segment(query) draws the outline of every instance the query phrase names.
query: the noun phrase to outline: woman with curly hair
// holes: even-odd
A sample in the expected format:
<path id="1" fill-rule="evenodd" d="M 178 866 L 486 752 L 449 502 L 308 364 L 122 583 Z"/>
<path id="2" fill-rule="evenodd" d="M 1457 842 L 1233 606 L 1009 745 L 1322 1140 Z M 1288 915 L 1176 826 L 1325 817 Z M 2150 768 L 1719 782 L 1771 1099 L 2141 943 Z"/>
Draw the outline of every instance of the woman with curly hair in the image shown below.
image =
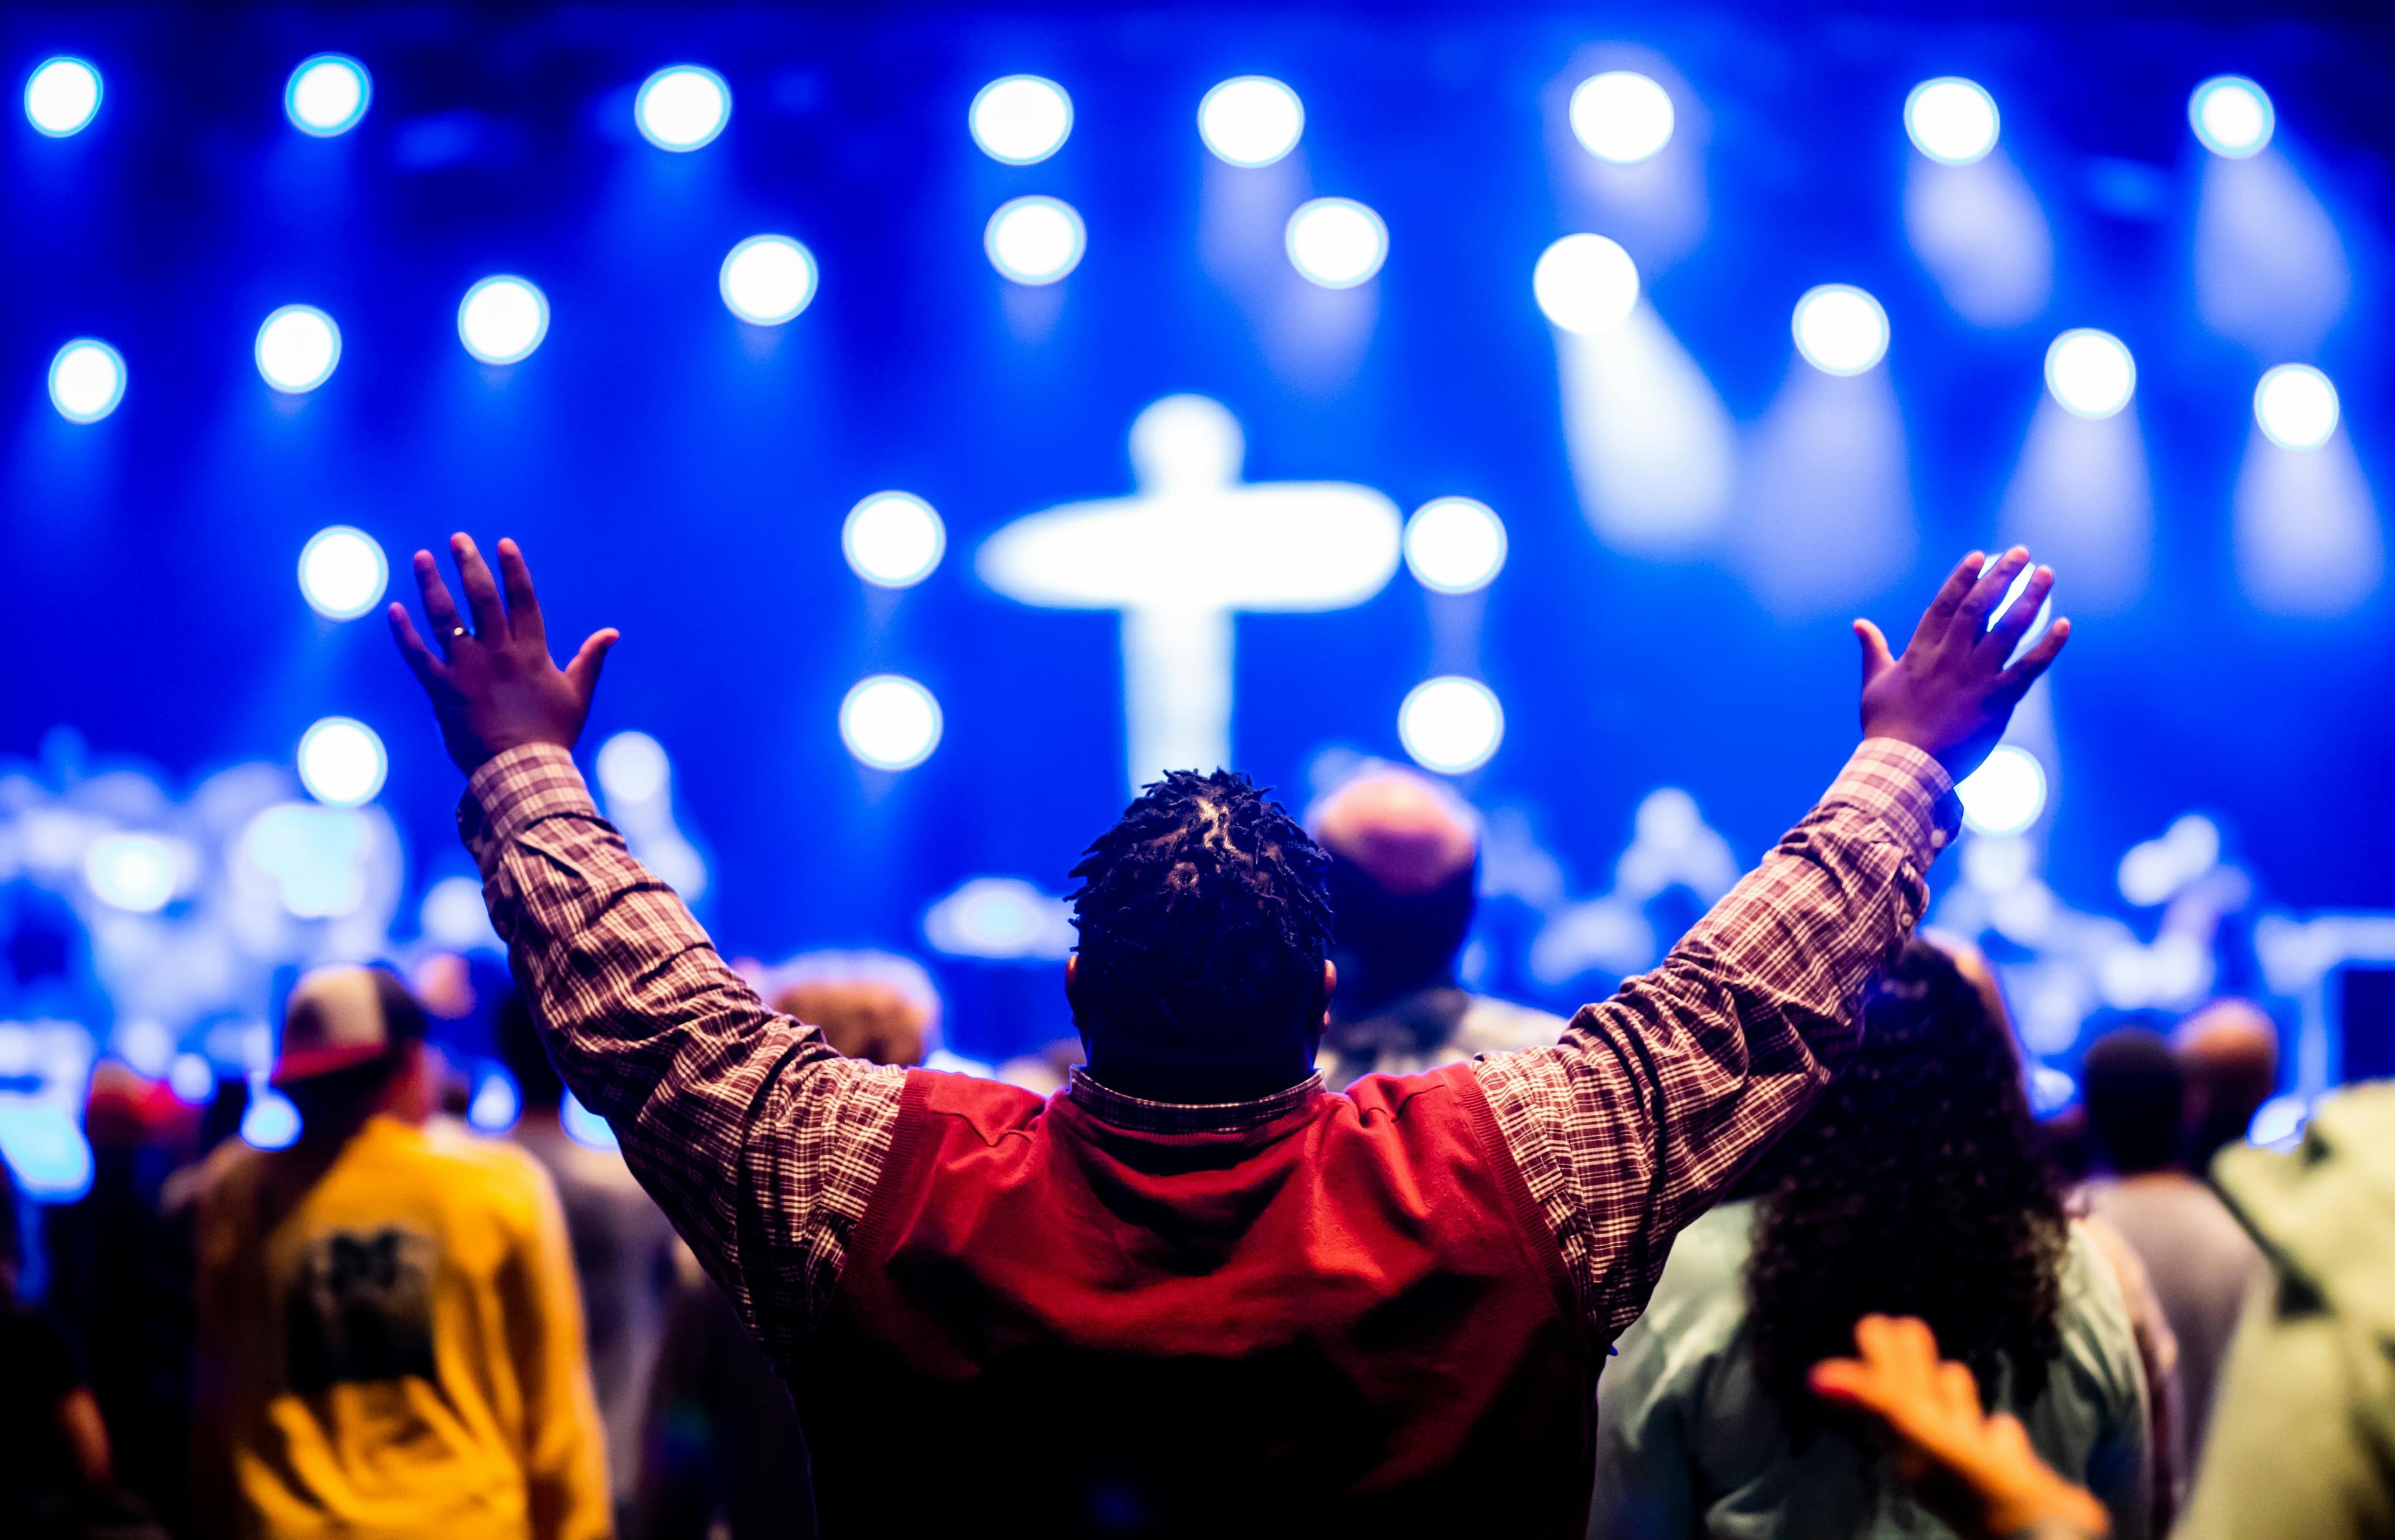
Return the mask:
<path id="1" fill-rule="evenodd" d="M 1849 1353 L 1857 1321 L 1872 1312 L 1926 1320 L 1948 1356 L 1968 1364 L 1994 1408 L 2020 1415 L 2041 1457 L 2106 1502 L 2116 1540 L 2145 1540 L 2151 1527 L 2147 1392 L 2123 1294 L 2093 1239 L 2067 1217 L 2058 1179 L 2041 1154 L 2006 1022 L 1943 949 L 1915 939 L 1872 990 L 1862 1042 L 1819 1103 L 1727 1201 L 1682 1232 L 1645 1314 L 1619 1342 L 1620 1357 L 1600 1380 L 1598 1469 L 1592 1537 L 1830 1537 L 1949 1534 L 1887 1470 L 1873 1443 L 1815 1396 L 1806 1378 L 1816 1361 Z"/>

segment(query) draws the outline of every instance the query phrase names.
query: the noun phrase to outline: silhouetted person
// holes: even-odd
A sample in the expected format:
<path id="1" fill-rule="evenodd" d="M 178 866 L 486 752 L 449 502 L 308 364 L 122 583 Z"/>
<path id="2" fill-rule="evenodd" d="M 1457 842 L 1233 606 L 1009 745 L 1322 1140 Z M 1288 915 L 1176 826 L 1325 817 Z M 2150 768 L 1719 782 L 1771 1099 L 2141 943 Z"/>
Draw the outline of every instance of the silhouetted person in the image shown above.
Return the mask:
<path id="1" fill-rule="evenodd" d="M 2224 1148 L 2244 1140 L 2256 1111 L 2277 1092 L 2279 1072 L 2278 1030 L 2270 1016 L 2250 1002 L 2231 998 L 2213 1002 L 2184 1020 L 2173 1035 L 2173 1046 L 2186 1077 L 2185 1167 L 2200 1176 L 2207 1174 L 2216 1154 Z"/>

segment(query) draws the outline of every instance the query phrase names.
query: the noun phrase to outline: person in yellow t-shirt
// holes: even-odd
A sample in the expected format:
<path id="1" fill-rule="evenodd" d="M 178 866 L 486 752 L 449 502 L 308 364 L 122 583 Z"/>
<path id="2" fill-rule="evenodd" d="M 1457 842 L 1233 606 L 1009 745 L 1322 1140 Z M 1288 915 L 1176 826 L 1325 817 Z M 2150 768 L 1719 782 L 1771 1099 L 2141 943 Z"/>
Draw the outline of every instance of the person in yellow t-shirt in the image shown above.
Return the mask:
<path id="1" fill-rule="evenodd" d="M 310 973 L 293 991 L 272 1081 L 300 1109 L 303 1132 L 291 1148 L 268 1153 L 232 1141 L 208 1162 L 198 1217 L 199 1338 L 197 1508 L 218 1533 L 248 1540 L 438 1535 L 441 1540 L 602 1540 L 612 1532 L 604 1446 L 585 1356 L 583 1317 L 559 1200 L 538 1163 L 513 1147 L 426 1125 L 432 1102 L 420 1006 L 390 973 L 340 967 Z"/>

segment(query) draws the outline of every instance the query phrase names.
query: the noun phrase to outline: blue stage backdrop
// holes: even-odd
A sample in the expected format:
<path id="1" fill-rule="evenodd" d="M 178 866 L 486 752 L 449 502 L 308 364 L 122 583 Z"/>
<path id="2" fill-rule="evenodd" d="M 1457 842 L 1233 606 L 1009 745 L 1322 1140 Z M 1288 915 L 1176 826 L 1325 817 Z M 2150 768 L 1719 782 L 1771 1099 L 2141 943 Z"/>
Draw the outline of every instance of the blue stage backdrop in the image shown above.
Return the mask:
<path id="1" fill-rule="evenodd" d="M 8 604 L 0 607 L 0 919 L 10 928 L 0 1072 L 29 1097 L 82 1064 L 65 1022 L 153 1074 L 254 1067 L 279 976 L 314 960 L 483 946 L 451 818 L 460 783 L 378 617 L 325 618 L 301 594 L 301 550 L 329 525 L 364 532 L 404 594 L 407 554 L 457 529 L 523 542 L 562 642 L 620 626 L 586 749 L 615 740 L 607 802 L 735 956 L 867 948 L 921 960 L 946 998 L 949 1047 L 994 1062 L 1062 1035 L 1063 873 L 1154 759 L 1216 750 L 1299 804 L 1366 757 L 1447 765 L 1489 824 L 1477 983 L 1564 1007 L 1647 963 L 1824 786 L 1855 737 L 1856 614 L 1899 631 L 1962 551 L 2026 536 L 2060 568 L 2056 603 L 2080 630 L 1981 794 L 1978 832 L 1937 872 L 1942 917 L 2000 958 L 2050 1098 L 2101 1024 L 2235 989 L 2263 996 L 2305 1046 L 2289 1079 L 2335 1075 L 2337 969 L 2391 954 L 2390 624 L 2385 569 L 2389 103 L 2386 23 L 2110 21 L 2082 7 L 1945 22 L 1810 7 L 1532 10 L 793 11 L 439 6 L 9 7 L 0 51 L 29 94 L 0 139 L 0 395 Z M 880 674 L 916 682 L 936 704 L 937 743 L 911 768 L 872 768 L 842 739 L 843 699 Z M 868 583 L 842 551 L 852 508 L 893 490 L 934 510 L 943 547 L 919 583 Z M 537 288 L 548 329 L 519 363 L 480 363 L 461 341 L 460 301 L 493 274 Z M 730 115 L 695 150 L 652 143 L 636 115 L 643 81 L 677 64 L 714 72 Z M 794 319 L 758 325 L 727 307 L 726 257 L 760 233 L 811 291 Z M 345 132 L 303 132 L 311 111 L 294 71 L 326 51 L 361 63 L 372 93 Z M 921 696 L 891 685 L 850 713 L 868 756 L 913 758 L 932 724 Z M 931 524 L 906 500 L 860 515 L 864 563 L 920 566 Z M 312 391 L 282 391 L 324 333 L 259 334 L 284 305 L 316 307 L 338 327 L 338 360 Z M 703 74 L 660 83 L 660 137 L 707 131 Z M 361 722 L 381 743 L 325 738 L 312 799 L 294 773 L 303 732 L 328 716 Z M 99 105 L 74 132 L 80 76 L 35 77 L 59 57 L 97 71 Z M 1199 105 L 1224 81 L 1273 80 L 1222 100 L 1210 149 Z"/>

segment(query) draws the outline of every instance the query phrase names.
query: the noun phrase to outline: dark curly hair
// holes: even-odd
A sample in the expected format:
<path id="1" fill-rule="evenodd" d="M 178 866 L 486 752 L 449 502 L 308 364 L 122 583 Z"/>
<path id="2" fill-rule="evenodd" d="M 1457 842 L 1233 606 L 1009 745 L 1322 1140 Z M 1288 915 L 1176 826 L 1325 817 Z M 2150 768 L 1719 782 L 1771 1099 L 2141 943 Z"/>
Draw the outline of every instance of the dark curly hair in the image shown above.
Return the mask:
<path id="1" fill-rule="evenodd" d="M 1819 1406 L 1806 1377 L 1820 1359 L 1852 1353 L 1854 1324 L 1867 1312 L 1919 1316 L 1934 1329 L 1942 1355 L 1970 1366 L 1986 1399 L 2005 1385 L 2022 1407 L 2038 1398 L 2061 1345 L 2057 1321 L 2069 1229 L 2058 1178 L 2042 1155 L 2007 1026 L 1942 949 L 1916 938 L 1871 991 L 1861 1043 L 1819 1103 L 1774 1148 L 1754 1185 L 1763 1200 L 1745 1281 L 1756 1372 L 1799 1448 L 1819 1426 Z"/>
<path id="2" fill-rule="evenodd" d="M 1210 776 L 1174 770 L 1148 787 L 1070 871 L 1082 884 L 1071 896 L 1079 936 L 1076 1011 L 1086 1026 L 1136 1034 L 1170 1053 L 1237 1052 L 1241 1043 L 1261 1045 L 1321 1010 L 1322 968 L 1330 942 L 1331 913 L 1323 885 L 1330 857 L 1289 814 L 1241 774 L 1218 770 Z"/>

